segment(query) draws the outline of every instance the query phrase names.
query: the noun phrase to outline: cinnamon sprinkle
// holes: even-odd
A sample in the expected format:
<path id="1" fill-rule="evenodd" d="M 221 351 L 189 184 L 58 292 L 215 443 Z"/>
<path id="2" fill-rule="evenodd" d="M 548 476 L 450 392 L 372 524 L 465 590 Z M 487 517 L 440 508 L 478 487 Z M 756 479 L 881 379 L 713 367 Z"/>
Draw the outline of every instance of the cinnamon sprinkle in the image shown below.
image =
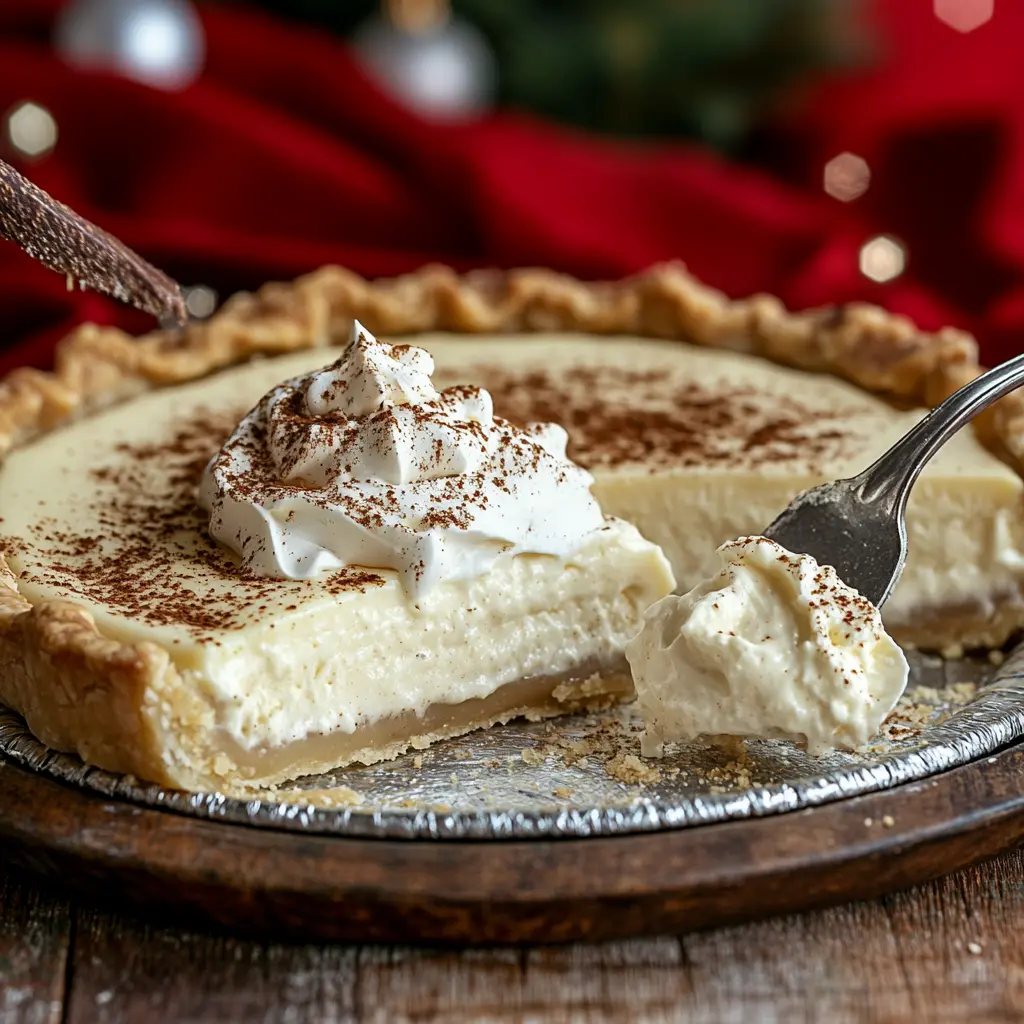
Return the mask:
<path id="1" fill-rule="evenodd" d="M 162 444 L 138 444 L 125 440 L 114 447 L 119 458 L 90 470 L 97 489 L 89 500 L 95 519 L 94 532 L 74 532 L 58 527 L 52 518 L 40 518 L 30 542 L 18 545 L 30 566 L 22 578 L 65 590 L 149 625 L 184 625 L 199 641 L 212 641 L 216 632 L 244 628 L 287 588 L 288 612 L 316 589 L 336 594 L 383 584 L 383 578 L 360 568 L 343 569 L 319 580 L 285 581 L 246 574 L 235 555 L 213 542 L 207 531 L 208 515 L 196 505 L 196 493 L 203 469 L 237 422 L 241 413 L 198 409 L 176 425 L 173 434 Z"/>
<path id="2" fill-rule="evenodd" d="M 464 375 L 485 387 L 493 397 L 496 413 L 517 424 L 549 420 L 560 424 L 570 433 L 569 458 L 588 469 L 639 464 L 651 470 L 673 467 L 751 468 L 798 459 L 813 467 L 852 453 L 859 439 L 849 428 L 850 409 L 839 407 L 829 409 L 811 408 L 785 394 L 769 394 L 750 386 L 722 384 L 710 385 L 683 380 L 665 370 L 630 372 L 618 367 L 570 367 L 554 376 L 542 370 L 515 372 L 484 364 L 464 370 Z"/>
<path id="3" fill-rule="evenodd" d="M 35 578 L 155 625 L 181 623 L 197 634 L 240 628 L 287 585 L 298 597 L 315 585 L 310 581 L 269 580 L 246 575 L 235 556 L 208 538 L 206 514 L 196 507 L 195 492 L 205 464 L 229 435 L 245 410 L 196 411 L 161 445 L 120 444 L 118 454 L 128 457 L 95 466 L 97 516 L 103 536 L 61 533 L 42 520 L 35 541 Z M 588 469 L 638 463 L 651 469 L 675 466 L 731 467 L 840 458 L 861 440 L 855 433 L 839 428 L 849 409 L 812 410 L 786 395 L 769 395 L 746 386 L 700 385 L 664 371 L 630 372 L 611 367 L 573 367 L 555 377 L 541 370 L 517 373 L 482 364 L 464 375 L 489 389 L 500 417 L 525 426 L 539 421 L 560 422 L 570 434 L 569 456 Z M 509 484 L 500 464 L 537 462 L 541 454 L 526 430 L 501 440 L 501 454 L 484 480 L 451 477 L 436 489 L 436 498 L 420 527 L 466 528 L 487 499 L 482 482 L 504 491 Z M 290 401 L 279 423 L 297 464 L 309 454 L 311 418 Z M 385 489 L 372 503 L 352 501 L 346 512 L 372 530 L 398 503 L 398 495 Z M 200 566 L 200 580 L 231 580 L 232 596 L 210 600 L 185 584 L 181 568 L 183 557 Z M 360 570 L 344 570 L 314 584 L 338 592 L 382 584 L 380 576 Z M 274 478 L 276 488 L 316 489 L 316 482 L 289 476 L 285 466 L 255 477 Z M 436 408 L 419 409 L 417 416 L 442 416 L 446 402 L 469 397 L 478 389 L 464 386 L 448 389 Z M 266 437 L 255 433 L 244 441 L 252 459 L 266 458 Z M 443 480 L 443 446 L 437 443 L 429 460 Z M 346 429 L 345 417 L 320 419 L 335 436 Z M 472 421 L 455 425 L 472 438 L 481 426 Z M 393 411 L 376 412 L 383 430 Z M 104 540 L 119 537 L 116 551 Z"/>

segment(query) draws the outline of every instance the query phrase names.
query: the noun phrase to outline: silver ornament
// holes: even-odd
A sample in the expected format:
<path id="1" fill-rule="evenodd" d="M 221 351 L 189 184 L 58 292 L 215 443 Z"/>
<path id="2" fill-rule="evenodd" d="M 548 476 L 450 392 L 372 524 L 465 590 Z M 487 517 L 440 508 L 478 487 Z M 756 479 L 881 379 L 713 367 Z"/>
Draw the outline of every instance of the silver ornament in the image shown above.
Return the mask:
<path id="1" fill-rule="evenodd" d="M 189 0 L 72 0 L 61 11 L 55 26 L 55 45 L 61 57 L 74 67 L 112 71 L 152 86 L 170 90 L 181 89 L 194 80 L 201 71 L 205 55 L 205 38 L 199 17 Z"/>
<path id="2" fill-rule="evenodd" d="M 362 64 L 386 91 L 425 116 L 448 120 L 470 117 L 488 109 L 493 99 L 497 75 L 495 58 L 485 38 L 474 25 L 458 18 L 448 18 L 418 31 L 409 31 L 382 17 L 375 16 L 357 29 L 353 37 L 353 45 Z"/>

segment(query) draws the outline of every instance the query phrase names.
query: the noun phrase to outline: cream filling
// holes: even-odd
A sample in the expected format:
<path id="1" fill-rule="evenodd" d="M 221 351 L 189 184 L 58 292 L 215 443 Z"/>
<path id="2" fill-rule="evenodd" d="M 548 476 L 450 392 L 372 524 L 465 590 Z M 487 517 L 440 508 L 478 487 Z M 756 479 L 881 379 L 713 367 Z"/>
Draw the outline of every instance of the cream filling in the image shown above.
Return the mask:
<path id="1" fill-rule="evenodd" d="M 1020 481 L 969 438 L 962 447 L 975 463 L 948 474 L 930 473 L 916 484 L 907 510 L 908 560 L 897 587 L 882 609 L 883 621 L 891 628 L 909 627 L 948 610 L 965 610 L 984 618 L 1005 602 L 1024 603 L 1024 541 Z M 608 513 L 627 518 L 666 552 L 683 592 L 716 571 L 716 544 L 764 529 L 797 494 L 827 480 L 821 475 L 758 476 L 751 473 L 671 472 L 656 480 L 625 469 L 618 473 L 596 472 L 595 494 Z"/>
<path id="2" fill-rule="evenodd" d="M 240 629 L 216 630 L 199 639 L 180 627 L 148 624 L 77 597 L 64 589 L 22 578 L 18 589 L 31 602 L 66 596 L 84 603 L 103 635 L 124 643 L 154 642 L 166 648 L 184 683 L 209 704 L 213 723 L 211 743 L 255 755 L 320 735 L 350 734 L 407 713 L 420 719 L 433 707 L 482 700 L 508 684 L 537 677 L 575 678 L 578 670 L 620 672 L 622 647 L 639 630 L 645 608 L 672 589 L 674 582 L 666 559 L 629 524 L 613 519 L 568 561 L 541 555 L 502 556 L 486 576 L 439 585 L 417 604 L 406 596 L 395 573 L 384 573 L 384 584 L 332 595 L 322 590 L 292 606 L 288 592 Z M 32 560 L 14 554 L 9 561 L 16 575 L 34 569 Z M 203 581 L 196 580 L 196 600 L 203 600 Z M 348 745 L 364 751 L 371 744 L 361 741 Z"/>
<path id="3" fill-rule="evenodd" d="M 483 578 L 440 585 L 418 605 L 408 600 L 391 574 L 384 585 L 340 600 L 313 600 L 210 643 L 171 646 L 171 654 L 184 680 L 207 699 L 214 711 L 217 729 L 247 753 L 287 745 L 311 735 L 355 732 L 408 711 L 421 719 L 431 707 L 482 699 L 506 684 L 533 677 L 562 674 L 589 663 L 614 666 L 625 644 L 638 629 L 645 607 L 672 586 L 666 564 L 629 524 L 615 523 L 565 564 L 551 556 L 520 555 L 503 559 Z M 103 631 L 142 641 L 152 634 L 143 627 L 104 616 Z"/>
<path id="4" fill-rule="evenodd" d="M 634 698 L 634 690 L 626 661 L 620 654 L 614 663 L 576 667 L 564 673 L 534 677 L 504 684 L 485 696 L 450 704 L 432 704 L 421 716 L 409 710 L 364 726 L 352 733 L 341 732 L 310 734 L 295 742 L 271 748 L 248 751 L 231 742 L 223 732 L 217 738 L 220 769 L 234 781 L 241 777 L 248 786 L 271 784 L 353 763 L 371 764 L 400 755 L 408 749 L 423 749 L 438 740 L 523 717 L 538 720 L 589 707 L 598 707 Z"/>

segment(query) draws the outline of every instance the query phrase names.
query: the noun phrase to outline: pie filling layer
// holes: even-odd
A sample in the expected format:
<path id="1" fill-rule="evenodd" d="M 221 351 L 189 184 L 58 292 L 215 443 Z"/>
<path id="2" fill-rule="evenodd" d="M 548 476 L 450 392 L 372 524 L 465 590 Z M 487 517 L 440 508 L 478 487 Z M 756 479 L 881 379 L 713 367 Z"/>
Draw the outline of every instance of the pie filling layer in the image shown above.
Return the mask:
<path id="1" fill-rule="evenodd" d="M 347 763 L 371 764 L 394 757 L 410 749 L 421 749 L 441 739 L 455 736 L 522 717 L 537 720 L 583 709 L 596 708 L 634 699 L 634 687 L 624 658 L 617 657 L 602 665 L 595 662 L 562 672 L 505 683 L 486 696 L 467 699 L 454 704 L 444 703 L 431 704 L 421 716 L 411 710 L 385 718 L 350 733 L 338 731 L 315 734 L 281 746 L 248 751 L 221 734 L 219 751 L 231 760 L 241 778 L 285 780 L 304 774 L 316 774 Z"/>

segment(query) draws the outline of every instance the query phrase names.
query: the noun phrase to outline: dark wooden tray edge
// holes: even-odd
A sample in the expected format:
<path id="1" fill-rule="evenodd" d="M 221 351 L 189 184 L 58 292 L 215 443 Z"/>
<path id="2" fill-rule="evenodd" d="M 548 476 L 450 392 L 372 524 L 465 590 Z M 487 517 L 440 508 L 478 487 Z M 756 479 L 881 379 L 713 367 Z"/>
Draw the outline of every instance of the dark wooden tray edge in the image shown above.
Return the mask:
<path id="1" fill-rule="evenodd" d="M 276 939 L 456 943 L 529 943 L 603 939 L 691 930 L 874 896 L 932 879 L 1003 852 L 1024 840 L 1024 742 L 993 756 L 918 783 L 794 813 L 672 831 L 607 838 L 479 842 L 355 839 L 295 834 L 202 820 L 105 799 L 0 761 L 0 860 L 41 875 L 88 898 L 153 912 L 167 917 Z"/>

